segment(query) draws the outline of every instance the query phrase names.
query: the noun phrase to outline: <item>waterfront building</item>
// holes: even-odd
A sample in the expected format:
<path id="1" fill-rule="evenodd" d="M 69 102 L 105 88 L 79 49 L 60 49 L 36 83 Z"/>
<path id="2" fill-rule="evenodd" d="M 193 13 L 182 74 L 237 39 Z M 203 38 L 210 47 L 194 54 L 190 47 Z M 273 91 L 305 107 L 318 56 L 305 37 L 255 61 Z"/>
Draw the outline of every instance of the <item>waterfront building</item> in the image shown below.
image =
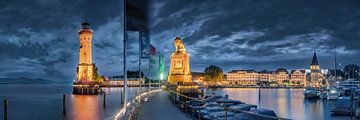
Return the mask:
<path id="1" fill-rule="evenodd" d="M 254 70 L 233 70 L 229 72 L 228 72 L 226 76 L 226 79 L 229 84 L 244 85 L 257 85 L 257 84 L 259 80 L 259 76 L 258 72 L 257 72 Z"/>
<path id="2" fill-rule="evenodd" d="M 174 85 L 179 83 L 179 82 L 183 83 L 187 83 L 192 82 L 192 78 L 190 70 L 189 59 L 189 55 L 186 51 L 185 47 L 182 41 L 179 37 L 176 37 L 174 43 L 175 43 L 176 51 L 170 55 L 170 66 L 168 80 L 169 83 Z"/>
<path id="3" fill-rule="evenodd" d="M 92 36 L 93 30 L 90 29 L 90 24 L 86 22 L 82 23 L 82 28 L 79 32 L 80 47 L 79 54 L 79 63 L 77 69 L 77 78 L 76 83 L 88 83 L 93 82 L 94 76 L 95 66 L 92 62 Z"/>
<path id="4" fill-rule="evenodd" d="M 307 85 L 306 84 L 306 74 L 305 70 L 292 70 L 290 76 L 290 85 L 303 86 Z"/>
<path id="5" fill-rule="evenodd" d="M 320 65 L 318 64 L 317 55 L 316 57 L 316 52 L 314 52 L 314 53 L 311 64 L 310 65 L 310 69 L 309 82 L 308 80 L 309 84 L 308 85 L 317 87 L 318 86 L 322 86 L 320 85 L 325 84 L 323 83 L 324 81 L 324 77 L 322 73 L 321 72 Z"/>
<path id="6" fill-rule="evenodd" d="M 118 87 L 119 86 L 123 86 L 124 84 L 124 78 L 122 77 L 109 77 L 107 81 L 104 84 L 108 86 Z M 139 79 L 139 78 L 134 77 L 132 78 L 127 78 L 127 85 L 131 87 L 132 86 L 139 86 L 144 84 L 144 78 Z"/>
<path id="7" fill-rule="evenodd" d="M 289 75 L 288 71 L 284 68 L 279 68 L 275 71 L 276 73 L 276 80 L 279 85 L 282 85 L 290 83 L 289 82 Z"/>
<path id="8" fill-rule="evenodd" d="M 259 73 L 259 82 L 272 82 L 270 80 L 271 76 L 271 72 L 270 72 L 266 70 L 263 70 L 257 73 Z"/>
<path id="9" fill-rule="evenodd" d="M 196 82 L 200 83 L 204 83 L 204 73 L 202 72 L 191 72 L 192 78 L 193 81 Z"/>
<path id="10" fill-rule="evenodd" d="M 273 83 L 277 83 L 277 77 L 276 79 L 277 73 L 276 71 L 271 71 L 270 74 L 270 82 Z"/>

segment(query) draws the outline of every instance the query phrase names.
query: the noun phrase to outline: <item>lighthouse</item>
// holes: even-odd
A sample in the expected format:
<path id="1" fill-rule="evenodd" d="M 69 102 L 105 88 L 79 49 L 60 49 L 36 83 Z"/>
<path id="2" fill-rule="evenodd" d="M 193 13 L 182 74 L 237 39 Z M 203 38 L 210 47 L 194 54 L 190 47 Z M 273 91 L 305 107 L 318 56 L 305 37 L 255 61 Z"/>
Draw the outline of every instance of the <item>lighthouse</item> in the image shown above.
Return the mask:
<path id="1" fill-rule="evenodd" d="M 77 69 L 77 83 L 88 83 L 93 82 L 94 76 L 94 65 L 92 62 L 92 35 L 93 31 L 90 28 L 90 24 L 87 22 L 85 22 L 80 25 L 82 25 L 82 29 L 79 32 L 79 38 L 80 42 L 79 51 L 79 63 Z"/>

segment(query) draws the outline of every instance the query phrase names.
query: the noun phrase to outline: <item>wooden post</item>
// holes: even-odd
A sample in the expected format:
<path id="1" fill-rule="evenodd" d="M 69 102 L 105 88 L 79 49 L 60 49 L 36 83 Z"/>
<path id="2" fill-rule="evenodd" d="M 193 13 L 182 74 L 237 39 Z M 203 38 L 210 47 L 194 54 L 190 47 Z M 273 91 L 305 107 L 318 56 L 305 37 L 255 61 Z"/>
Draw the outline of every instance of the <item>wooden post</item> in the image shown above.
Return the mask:
<path id="1" fill-rule="evenodd" d="M 188 112 L 187 109 L 187 97 L 185 97 L 185 111 Z"/>
<path id="2" fill-rule="evenodd" d="M 123 104 L 123 96 L 121 91 L 120 95 L 121 93 L 121 104 Z"/>
<path id="3" fill-rule="evenodd" d="M 63 104 L 63 114 L 66 114 L 66 96 L 67 95 L 63 94 L 63 99 L 62 104 L 63 102 L 62 106 Z"/>
<path id="4" fill-rule="evenodd" d="M 223 108 L 225 109 L 225 120 L 227 120 L 227 108 Z"/>
<path id="5" fill-rule="evenodd" d="M 4 104 L 4 120 L 8 120 L 8 101 L 5 97 Z"/>
<path id="6" fill-rule="evenodd" d="M 198 109 L 198 120 L 201 120 L 200 109 Z"/>
<path id="7" fill-rule="evenodd" d="M 105 109 L 106 105 L 106 94 L 107 93 L 103 92 L 103 106 Z"/>

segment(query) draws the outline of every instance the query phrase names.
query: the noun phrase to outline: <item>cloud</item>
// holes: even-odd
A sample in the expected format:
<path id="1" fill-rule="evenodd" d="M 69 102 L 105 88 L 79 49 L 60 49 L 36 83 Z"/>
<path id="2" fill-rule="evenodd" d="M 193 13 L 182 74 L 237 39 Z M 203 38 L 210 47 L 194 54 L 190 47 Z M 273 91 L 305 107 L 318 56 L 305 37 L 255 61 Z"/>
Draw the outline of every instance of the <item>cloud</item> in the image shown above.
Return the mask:
<path id="1" fill-rule="evenodd" d="M 360 18 L 359 2 L 355 0 L 341 1 L 331 1 L 323 0 L 310 2 L 299 0 L 290 1 L 282 0 L 268 1 L 264 0 L 260 1 L 246 0 L 237 1 L 225 0 L 198 1 L 166 0 L 158 1 L 154 0 L 151 9 L 152 16 L 151 21 L 151 42 L 165 57 L 165 63 L 169 63 L 169 56 L 175 49 L 173 41 L 176 36 L 181 36 L 190 55 L 191 69 L 195 71 L 201 71 L 206 67 L 212 64 L 220 66 L 226 71 L 233 69 L 274 69 L 278 67 L 293 68 L 308 68 L 314 50 L 318 52 L 319 62 L 324 69 L 332 67 L 333 55 L 336 47 L 339 60 L 343 65 L 351 63 L 359 64 L 360 42 L 359 24 Z M 117 0 L 104 1 L 100 0 L 89 1 L 83 0 L 70 1 L 56 0 L 36 0 L 18 1 L 0 1 L 0 10 L 0 27 L 0 58 L 0 75 L 8 77 L 24 76 L 29 77 L 37 77 L 62 81 L 72 81 L 75 77 L 75 69 L 78 62 L 78 53 L 79 45 L 78 32 L 81 23 L 86 17 L 91 24 L 91 28 L 94 30 L 93 39 L 93 60 L 96 64 L 101 74 L 109 76 L 122 74 L 123 37 L 122 26 L 122 2 Z M 128 69 L 133 70 L 138 70 L 138 33 L 129 31 L 128 52 Z M 142 70 L 148 71 L 147 60 L 143 60 Z M 166 70 L 170 65 L 166 64 Z"/>

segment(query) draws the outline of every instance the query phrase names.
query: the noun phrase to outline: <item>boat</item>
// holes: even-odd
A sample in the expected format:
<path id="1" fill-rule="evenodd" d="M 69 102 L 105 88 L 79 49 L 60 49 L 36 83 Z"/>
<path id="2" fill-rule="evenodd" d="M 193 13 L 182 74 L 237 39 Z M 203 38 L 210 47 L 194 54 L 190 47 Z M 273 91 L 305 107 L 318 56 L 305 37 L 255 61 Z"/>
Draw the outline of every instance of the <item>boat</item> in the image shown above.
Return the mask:
<path id="1" fill-rule="evenodd" d="M 307 87 L 304 91 L 304 97 L 306 98 L 313 99 L 319 97 L 319 95 L 318 97 L 319 93 L 315 88 L 311 87 Z"/>
<path id="2" fill-rule="evenodd" d="M 226 111 L 228 112 L 222 111 L 218 111 L 220 112 L 213 112 L 208 115 L 209 116 L 211 120 L 224 120 L 234 117 L 235 113 L 234 112 Z M 205 116 L 204 118 L 206 118 Z"/>
<path id="3" fill-rule="evenodd" d="M 347 115 L 351 113 L 351 101 L 350 97 L 339 97 L 335 104 L 335 107 L 330 111 L 331 113 L 331 115 Z"/>
<path id="4" fill-rule="evenodd" d="M 359 82 L 360 84 L 359 80 L 352 78 L 345 80 L 340 83 L 340 86 L 347 88 L 356 88 L 360 87 L 360 86 Z"/>
<path id="5" fill-rule="evenodd" d="M 217 112 L 224 111 L 224 108 L 219 106 L 212 106 L 208 107 L 204 108 L 206 109 L 200 110 L 200 115 L 204 117 L 206 115 L 208 115 L 213 112 Z"/>
<path id="6" fill-rule="evenodd" d="M 257 107 L 257 105 L 247 104 L 240 104 L 238 105 L 230 106 L 227 108 L 231 109 L 229 111 L 237 112 L 242 111 L 250 111 L 252 109 L 256 109 Z"/>
<path id="7" fill-rule="evenodd" d="M 327 99 L 330 100 L 334 100 L 338 99 L 339 95 L 339 94 L 337 89 L 333 87 L 329 87 L 327 93 Z"/>
<path id="8" fill-rule="evenodd" d="M 221 99 L 217 99 L 216 102 L 220 104 L 222 106 L 226 107 L 234 105 L 243 104 L 244 104 L 244 103 L 238 100 L 234 100 L 226 98 L 219 98 Z"/>
<path id="9" fill-rule="evenodd" d="M 233 118 L 232 116 L 229 120 L 273 120 L 270 118 L 265 118 L 255 114 L 259 114 L 262 115 L 263 115 L 271 117 L 277 117 L 277 116 L 273 110 L 271 110 L 260 108 L 256 108 L 258 109 L 253 109 L 248 112 L 254 113 L 254 114 L 242 113 L 236 113 Z"/>
<path id="10" fill-rule="evenodd" d="M 327 99 L 327 95 L 326 91 L 321 92 L 319 91 L 318 90 L 319 95 L 318 95 L 320 99 Z"/>

